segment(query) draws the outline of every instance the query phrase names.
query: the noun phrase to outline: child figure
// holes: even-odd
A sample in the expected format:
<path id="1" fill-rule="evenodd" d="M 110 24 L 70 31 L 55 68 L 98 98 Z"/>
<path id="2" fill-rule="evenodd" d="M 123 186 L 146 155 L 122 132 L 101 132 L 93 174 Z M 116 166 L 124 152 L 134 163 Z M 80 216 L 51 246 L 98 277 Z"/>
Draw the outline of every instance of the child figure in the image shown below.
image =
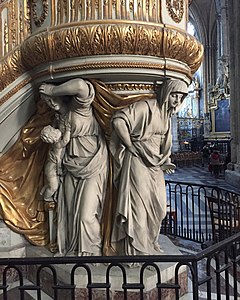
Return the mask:
<path id="1" fill-rule="evenodd" d="M 62 139 L 61 140 L 62 134 L 60 130 L 48 125 L 43 128 L 41 132 L 41 139 L 45 142 L 50 143 L 51 145 L 48 155 L 48 159 L 47 160 L 44 168 L 44 172 L 47 183 L 42 189 L 40 193 L 43 197 L 45 201 L 53 201 L 54 199 L 53 197 L 58 188 L 59 184 L 59 177 L 62 173 L 61 165 L 63 156 L 65 151 L 65 146 L 69 143 L 70 139 L 70 126 L 66 126 L 66 129 Z"/>

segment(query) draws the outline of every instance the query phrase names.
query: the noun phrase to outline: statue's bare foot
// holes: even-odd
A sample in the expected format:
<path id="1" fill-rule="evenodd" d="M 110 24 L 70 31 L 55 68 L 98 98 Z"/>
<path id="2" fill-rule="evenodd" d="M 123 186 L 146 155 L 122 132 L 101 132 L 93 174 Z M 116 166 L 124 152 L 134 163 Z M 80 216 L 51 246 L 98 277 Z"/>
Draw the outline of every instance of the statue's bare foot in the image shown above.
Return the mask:
<path id="1" fill-rule="evenodd" d="M 88 252 L 85 251 L 78 253 L 78 256 L 92 256 L 95 254 Z M 101 264 L 99 263 L 90 263 L 94 266 L 98 266 Z"/>
<path id="2" fill-rule="evenodd" d="M 84 252 L 80 252 L 79 251 L 78 256 L 92 256 L 93 254 L 92 253 L 83 251 Z"/>
<path id="3" fill-rule="evenodd" d="M 140 263 L 127 263 L 127 266 L 130 268 L 136 268 L 140 267 Z"/>
<path id="4" fill-rule="evenodd" d="M 77 255 L 73 252 L 68 252 L 66 255 L 66 256 L 71 257 L 73 257 Z"/>
<path id="5" fill-rule="evenodd" d="M 63 253 L 58 252 L 54 254 L 54 257 L 62 257 L 66 255 Z"/>
<path id="6" fill-rule="evenodd" d="M 156 268 L 154 266 L 150 265 L 149 265 L 145 268 L 151 271 L 156 271 Z"/>
<path id="7" fill-rule="evenodd" d="M 164 252 L 162 248 L 161 248 L 159 244 L 155 243 L 154 246 L 154 250 L 158 252 L 159 254 L 163 254 Z"/>

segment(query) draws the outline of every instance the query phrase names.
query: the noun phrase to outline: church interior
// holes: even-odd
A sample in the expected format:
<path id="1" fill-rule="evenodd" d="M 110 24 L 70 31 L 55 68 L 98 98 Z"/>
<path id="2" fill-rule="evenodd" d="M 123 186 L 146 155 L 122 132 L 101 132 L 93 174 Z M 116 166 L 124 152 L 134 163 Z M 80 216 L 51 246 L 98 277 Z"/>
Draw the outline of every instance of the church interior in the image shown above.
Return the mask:
<path id="1" fill-rule="evenodd" d="M 0 0 L 0 7 L 0 134 L 0 299 L 97 299 L 179 299 L 183 300 L 240 299 L 240 62 L 240 2 L 235 0 L 45 0 Z M 43 83 L 53 88 L 79 78 L 85 80 L 95 91 L 92 104 L 93 115 L 103 133 L 109 157 L 109 173 L 104 205 L 101 215 L 102 256 L 57 256 L 61 232 L 56 227 L 59 222 L 59 199 L 46 200 L 41 193 L 45 181 L 44 168 L 50 151 L 49 145 L 41 140 L 41 130 L 53 122 L 57 115 L 45 104 L 42 91 Z M 114 217 L 120 193 L 124 193 L 130 183 L 126 182 L 117 194 L 114 185 L 114 173 L 116 169 L 112 155 L 113 116 L 142 101 L 151 101 L 162 92 L 165 82 L 170 79 L 183 82 L 189 91 L 176 113 L 168 115 L 171 133 L 171 149 L 169 158 L 176 168 L 171 174 L 165 171 L 163 180 L 166 188 L 166 214 L 158 233 L 162 253 L 156 256 L 151 253 L 118 256 L 114 253 L 111 238 L 115 222 Z M 138 175 L 143 186 L 148 184 L 144 174 Z M 98 161 L 104 165 L 104 159 Z"/>

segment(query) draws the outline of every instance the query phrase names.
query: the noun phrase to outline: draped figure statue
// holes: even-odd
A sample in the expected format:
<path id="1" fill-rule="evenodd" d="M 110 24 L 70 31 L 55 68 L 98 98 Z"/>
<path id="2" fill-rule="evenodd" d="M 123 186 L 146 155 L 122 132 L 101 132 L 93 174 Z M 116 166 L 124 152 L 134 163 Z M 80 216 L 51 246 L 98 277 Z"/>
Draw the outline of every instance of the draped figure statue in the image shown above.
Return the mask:
<path id="1" fill-rule="evenodd" d="M 167 80 L 161 90 L 163 94 L 159 97 L 154 85 L 146 92 L 140 92 L 128 95 L 118 94 L 101 81 L 91 79 L 87 80 L 75 79 L 59 85 L 44 84 L 39 88 L 42 99 L 37 102 L 37 111 L 25 125 L 17 142 L 0 159 L 1 164 L 0 173 L 0 213 L 5 222 L 15 231 L 23 234 L 34 245 L 47 245 L 49 241 L 49 231 L 44 213 L 44 202 L 39 195 L 42 190 L 43 198 L 48 198 L 49 194 L 45 194 L 46 186 L 43 181 L 44 170 L 43 166 L 49 158 L 48 153 L 49 145 L 41 140 L 41 130 L 49 124 L 60 130 L 63 137 L 67 127 L 70 132 L 70 139 L 64 145 L 62 162 L 58 161 L 60 172 L 52 175 L 57 175 L 57 183 L 53 189 L 48 185 L 50 194 L 55 193 L 53 197 L 57 204 L 58 224 L 58 241 L 60 254 L 73 253 L 77 255 L 111 255 L 115 253 L 155 253 L 159 251 L 156 237 L 159 232 L 161 220 L 165 213 L 165 199 L 163 171 L 171 171 L 174 167 L 169 158 L 171 145 L 170 116 L 179 109 L 179 101 L 177 106 L 169 92 L 176 91 L 186 95 L 186 85 L 176 80 L 171 81 Z M 134 250 L 126 228 L 126 223 L 121 223 L 125 216 L 119 213 L 124 206 L 129 218 L 128 205 L 122 201 L 124 196 L 120 192 L 128 193 L 124 188 L 124 176 L 128 169 L 130 173 L 129 181 L 125 176 L 128 187 L 135 188 L 145 182 L 145 177 L 149 179 L 149 191 L 151 195 L 160 193 L 161 197 L 154 196 L 153 200 L 147 198 L 143 200 L 151 206 L 145 208 L 152 209 L 152 216 L 156 218 L 160 217 L 156 223 L 152 219 L 154 233 L 151 238 L 155 243 L 153 248 L 148 246 Z M 132 144 L 128 145 L 126 140 L 122 139 L 116 123 L 120 119 L 128 122 Z M 124 244 L 130 251 L 119 251 Z M 84 217 L 93 216 L 93 212 L 97 212 L 91 220 L 85 220 Z M 84 230 L 90 238 L 83 239 Z M 131 164 L 126 168 L 127 160 L 131 160 Z M 139 189 L 145 198 L 146 191 Z M 90 222 L 92 226 L 81 226 L 86 223 Z M 150 126 L 155 133 L 151 137 Z M 144 122 L 145 128 L 140 121 L 141 117 Z M 149 139 L 149 143 L 144 143 L 145 139 Z M 132 186 L 132 178 L 136 181 Z M 49 110 L 42 104 L 47 104 Z M 131 203 L 132 198 L 126 198 Z M 132 115 L 133 110 L 138 113 Z M 143 176 L 136 176 L 142 172 Z M 160 186 L 156 186 L 156 180 Z M 51 121 L 55 115 L 55 120 Z"/>
<path id="2" fill-rule="evenodd" d="M 165 216 L 166 212 L 166 194 L 164 176 L 163 171 L 170 172 L 175 169 L 175 165 L 172 164 L 170 159 L 172 139 L 171 130 L 171 118 L 172 114 L 178 111 L 182 103 L 184 98 L 188 93 L 186 84 L 179 80 L 168 80 L 163 84 L 160 97 L 154 100 L 147 100 L 134 103 L 127 107 L 118 111 L 113 115 L 112 122 L 114 130 L 110 148 L 114 159 L 114 182 L 118 191 L 117 205 L 113 227 L 112 236 L 112 246 L 119 255 L 150 255 L 159 254 L 161 250 L 158 242 L 161 223 Z"/>
<path id="3" fill-rule="evenodd" d="M 42 84 L 39 90 L 50 107 L 60 114 L 63 107 L 67 106 L 62 117 L 69 123 L 70 137 L 65 145 L 65 152 L 62 159 L 62 163 L 63 173 L 60 179 L 60 185 L 58 189 L 56 198 L 57 204 L 57 242 L 60 255 L 72 254 L 80 256 L 89 255 L 102 255 L 102 248 L 101 223 L 102 213 L 106 192 L 106 188 L 108 172 L 108 154 L 104 136 L 102 131 L 92 112 L 92 104 L 95 94 L 94 86 L 88 81 L 81 79 L 73 79 L 59 85 Z"/>

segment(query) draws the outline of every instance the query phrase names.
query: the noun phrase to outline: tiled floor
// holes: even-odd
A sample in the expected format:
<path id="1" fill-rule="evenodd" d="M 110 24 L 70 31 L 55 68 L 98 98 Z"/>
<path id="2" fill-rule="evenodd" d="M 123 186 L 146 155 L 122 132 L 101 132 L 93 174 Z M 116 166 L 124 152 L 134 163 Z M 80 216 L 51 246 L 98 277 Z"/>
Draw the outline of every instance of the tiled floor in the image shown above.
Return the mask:
<path id="1" fill-rule="evenodd" d="M 187 182 L 201 184 L 206 184 L 212 186 L 218 186 L 229 190 L 239 192 L 240 194 L 240 186 L 239 189 L 225 182 L 224 177 L 224 173 L 220 173 L 220 174 L 219 178 L 215 178 L 208 170 L 207 166 L 203 167 L 199 165 L 195 166 L 185 167 L 177 167 L 174 174 L 169 175 L 165 175 L 165 179 L 169 180 Z"/>

